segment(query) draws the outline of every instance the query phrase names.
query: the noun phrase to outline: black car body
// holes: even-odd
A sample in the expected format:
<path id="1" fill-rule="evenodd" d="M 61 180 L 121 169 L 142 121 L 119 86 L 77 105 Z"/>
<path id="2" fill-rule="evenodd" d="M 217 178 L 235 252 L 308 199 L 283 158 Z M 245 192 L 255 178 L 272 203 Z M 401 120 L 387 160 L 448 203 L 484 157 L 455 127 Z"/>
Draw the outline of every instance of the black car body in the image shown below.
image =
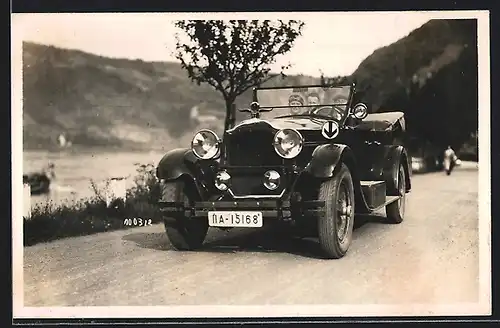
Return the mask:
<path id="1" fill-rule="evenodd" d="M 189 250 L 201 247 L 209 226 L 222 228 L 245 227 L 261 227 L 273 222 L 286 222 L 297 228 L 297 232 L 318 237 L 326 256 L 330 258 L 339 258 L 345 255 L 351 242 L 354 214 L 367 214 L 386 207 L 387 222 L 400 223 L 404 218 L 405 196 L 411 189 L 411 163 L 404 146 L 405 126 L 404 113 L 398 112 L 368 114 L 368 106 L 360 102 L 355 102 L 355 84 L 337 86 L 333 85 L 262 88 L 254 88 L 254 100 L 249 109 L 242 110 L 250 113 L 250 118 L 225 131 L 221 139 L 210 130 L 202 130 L 196 134 L 190 148 L 172 150 L 163 157 L 156 169 L 163 189 L 160 205 L 165 214 L 164 219 L 168 236 L 175 248 Z"/>

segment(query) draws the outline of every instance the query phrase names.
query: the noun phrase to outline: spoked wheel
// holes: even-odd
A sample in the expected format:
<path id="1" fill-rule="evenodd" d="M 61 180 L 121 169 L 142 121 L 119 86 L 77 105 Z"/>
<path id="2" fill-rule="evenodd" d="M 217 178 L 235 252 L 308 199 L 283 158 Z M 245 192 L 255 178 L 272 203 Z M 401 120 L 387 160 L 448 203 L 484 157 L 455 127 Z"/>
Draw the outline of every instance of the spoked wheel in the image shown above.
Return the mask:
<path id="1" fill-rule="evenodd" d="M 348 167 L 342 164 L 341 168 L 332 179 L 322 183 L 319 193 L 319 200 L 325 201 L 325 214 L 318 217 L 318 225 L 319 241 L 322 249 L 327 257 L 333 259 L 338 259 L 343 257 L 347 252 L 352 241 L 352 237 L 354 222 L 354 213 L 355 203 L 353 181 Z"/>
<path id="2" fill-rule="evenodd" d="M 400 224 L 404 219 L 406 203 L 406 174 L 404 168 L 402 164 L 400 164 L 398 172 L 397 181 L 397 187 L 399 199 L 396 201 L 386 206 L 386 212 L 387 220 L 389 223 Z"/>
<path id="3" fill-rule="evenodd" d="M 337 203 L 337 235 L 340 243 L 344 243 L 348 234 L 348 230 L 351 219 L 349 214 L 352 206 L 350 196 L 349 198 L 350 193 L 346 184 L 344 180 L 340 185 L 339 192 Z"/>
<path id="4" fill-rule="evenodd" d="M 183 213 L 175 215 L 168 213 L 165 218 L 164 222 L 168 238 L 173 247 L 178 250 L 194 250 L 200 248 L 204 241 L 208 231 L 208 220 L 190 218 L 184 217 Z M 186 205 L 190 204 L 192 197 L 184 182 L 180 181 L 176 181 L 174 182 L 169 182 L 162 185 L 162 200 L 169 202 L 182 202 Z"/>

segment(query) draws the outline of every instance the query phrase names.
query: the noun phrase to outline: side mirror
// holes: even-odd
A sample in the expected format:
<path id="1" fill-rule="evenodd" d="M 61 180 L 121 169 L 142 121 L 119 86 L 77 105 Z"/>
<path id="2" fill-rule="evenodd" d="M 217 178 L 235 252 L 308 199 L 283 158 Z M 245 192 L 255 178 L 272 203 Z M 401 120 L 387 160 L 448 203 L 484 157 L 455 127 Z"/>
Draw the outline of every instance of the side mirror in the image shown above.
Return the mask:
<path id="1" fill-rule="evenodd" d="M 352 113 L 351 115 L 355 118 L 359 120 L 362 120 L 367 117 L 368 113 L 368 108 L 366 104 L 362 103 L 357 103 L 353 108 Z"/>

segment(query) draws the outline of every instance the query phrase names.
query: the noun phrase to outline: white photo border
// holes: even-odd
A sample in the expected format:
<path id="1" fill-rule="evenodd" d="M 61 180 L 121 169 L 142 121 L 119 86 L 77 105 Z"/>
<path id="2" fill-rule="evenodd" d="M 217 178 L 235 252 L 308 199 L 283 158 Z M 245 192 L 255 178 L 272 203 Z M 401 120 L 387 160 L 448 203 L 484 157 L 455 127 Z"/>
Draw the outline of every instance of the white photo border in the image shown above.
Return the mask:
<path id="1" fill-rule="evenodd" d="M 12 14 L 11 44 L 12 112 L 12 200 L 13 298 L 13 319 L 32 318 L 196 318 L 303 317 L 347 317 L 370 316 L 448 316 L 491 315 L 492 310 L 491 297 L 491 195 L 490 120 L 490 30 L 489 11 L 480 11 L 415 11 L 410 14 L 427 16 L 431 19 L 477 19 L 478 47 L 478 93 L 479 115 L 479 190 L 478 198 L 479 212 L 479 253 L 480 295 L 478 303 L 454 305 L 431 305 L 421 304 L 399 305 L 309 305 L 275 306 L 270 305 L 254 306 L 199 306 L 103 307 L 25 307 L 23 297 L 23 232 L 22 207 L 23 192 L 21 183 L 23 167 L 22 100 L 22 20 L 17 20 L 15 16 L 44 15 L 60 15 L 58 14 Z M 174 19 L 218 18 L 263 19 L 274 19 L 278 13 L 285 19 L 303 19 L 308 16 L 329 14 L 334 15 L 373 15 L 373 12 L 318 12 L 214 13 L 153 13 L 140 15 L 170 15 Z M 406 14 L 410 12 L 375 12 L 379 14 Z M 137 15 L 129 13 L 125 15 Z"/>

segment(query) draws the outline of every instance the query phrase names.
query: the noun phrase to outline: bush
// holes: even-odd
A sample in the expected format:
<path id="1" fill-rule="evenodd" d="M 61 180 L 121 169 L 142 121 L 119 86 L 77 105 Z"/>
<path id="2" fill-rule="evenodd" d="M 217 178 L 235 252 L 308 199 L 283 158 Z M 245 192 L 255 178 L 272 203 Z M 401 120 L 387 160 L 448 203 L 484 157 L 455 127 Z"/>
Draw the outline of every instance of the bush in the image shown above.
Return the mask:
<path id="1" fill-rule="evenodd" d="M 128 228 L 123 220 L 136 218 L 151 219 L 153 223 L 161 222 L 161 214 L 156 204 L 160 194 L 159 184 L 155 174 L 155 169 L 152 164 L 147 165 L 138 165 L 137 175 L 134 179 L 134 187 L 128 190 L 125 203 L 118 200 L 108 207 L 95 183 L 91 181 L 95 195 L 88 199 L 84 199 L 74 204 L 69 205 L 65 204 L 55 206 L 51 203 L 34 207 L 30 218 L 24 218 L 24 245 L 27 246 L 68 237 L 81 236 L 102 232 Z"/>

